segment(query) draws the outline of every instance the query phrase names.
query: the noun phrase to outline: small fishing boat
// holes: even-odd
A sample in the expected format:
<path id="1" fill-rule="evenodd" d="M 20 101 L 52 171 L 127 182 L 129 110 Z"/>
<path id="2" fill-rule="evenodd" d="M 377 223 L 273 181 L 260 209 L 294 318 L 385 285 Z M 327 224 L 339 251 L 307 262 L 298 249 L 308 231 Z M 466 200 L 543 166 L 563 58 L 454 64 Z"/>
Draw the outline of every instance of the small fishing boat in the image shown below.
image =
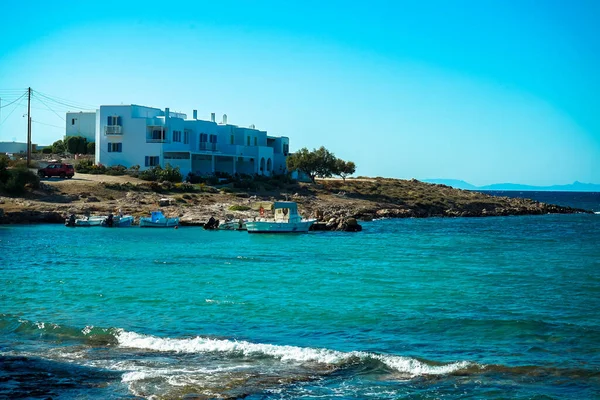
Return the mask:
<path id="1" fill-rule="evenodd" d="M 219 224 L 218 229 L 221 230 L 238 230 L 243 231 L 247 230 L 247 228 L 246 223 L 249 221 L 242 219 L 236 220 L 232 219 Z"/>
<path id="2" fill-rule="evenodd" d="M 120 215 L 114 216 L 111 214 L 103 221 L 102 226 L 105 227 L 128 227 L 132 226 L 134 221 L 134 217 L 129 215 Z"/>
<path id="3" fill-rule="evenodd" d="M 107 217 L 105 216 L 87 216 L 85 217 L 76 219 L 75 222 L 74 226 L 77 227 L 97 227 L 102 226 Z"/>
<path id="4" fill-rule="evenodd" d="M 163 215 L 161 211 L 152 211 L 150 217 L 144 217 L 140 218 L 140 224 L 139 222 L 140 227 L 175 227 L 179 225 L 179 217 L 173 218 L 168 218 Z"/>
<path id="5" fill-rule="evenodd" d="M 296 202 L 285 202 L 275 202 L 273 206 L 274 216 L 272 219 L 268 219 L 262 218 L 258 220 L 245 222 L 248 233 L 303 233 L 308 232 L 309 228 L 316 222 L 316 219 L 304 219 L 299 215 Z"/>

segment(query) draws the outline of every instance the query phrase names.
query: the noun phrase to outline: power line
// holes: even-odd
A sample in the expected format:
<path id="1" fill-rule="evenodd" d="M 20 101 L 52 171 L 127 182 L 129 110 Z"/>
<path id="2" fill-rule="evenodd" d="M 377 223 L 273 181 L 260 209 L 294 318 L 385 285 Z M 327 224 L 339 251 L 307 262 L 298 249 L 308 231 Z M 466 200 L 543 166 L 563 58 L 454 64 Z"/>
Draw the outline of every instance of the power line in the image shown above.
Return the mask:
<path id="1" fill-rule="evenodd" d="M 4 105 L 0 105 L 0 109 L 7 107 L 23 98 L 26 94 L 27 93 L 23 93 L 22 95 L 13 101 L 9 103 Z"/>
<path id="2" fill-rule="evenodd" d="M 19 102 L 11 111 L 2 121 L 1 123 L 0 121 L 0 126 L 4 124 L 4 123 L 17 108 L 22 105 L 23 98 L 21 98 L 21 100 Z"/>
<path id="3" fill-rule="evenodd" d="M 52 111 L 55 115 L 63 121 L 65 121 L 65 118 L 61 116 L 55 111 L 50 107 L 43 101 L 39 98 L 36 100 L 38 100 L 48 108 L 48 110 Z"/>
<path id="4" fill-rule="evenodd" d="M 79 103 L 77 102 L 46 95 L 38 91 L 35 91 L 35 94 L 55 103 L 68 107 L 72 108 L 81 109 L 86 109 L 95 108 L 97 107 L 87 104 L 83 103 Z"/>
<path id="5" fill-rule="evenodd" d="M 34 122 L 34 123 L 48 126 L 60 129 L 65 129 L 65 127 L 62 127 L 54 125 L 41 122 L 33 120 L 31 121 Z"/>

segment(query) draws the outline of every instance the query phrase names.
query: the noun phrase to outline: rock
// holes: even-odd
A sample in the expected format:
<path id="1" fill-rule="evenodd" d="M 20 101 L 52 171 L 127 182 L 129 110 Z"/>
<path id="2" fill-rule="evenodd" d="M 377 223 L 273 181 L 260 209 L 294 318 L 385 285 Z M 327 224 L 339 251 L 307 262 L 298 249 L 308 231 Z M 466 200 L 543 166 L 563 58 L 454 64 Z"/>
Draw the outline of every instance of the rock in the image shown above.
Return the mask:
<path id="1" fill-rule="evenodd" d="M 159 198 L 158 205 L 161 207 L 169 206 L 173 203 L 173 199 L 167 198 L 161 198 L 160 200 Z"/>
<path id="2" fill-rule="evenodd" d="M 91 196 L 89 196 L 86 201 L 87 202 L 89 203 L 94 202 L 100 202 L 100 201 L 97 197 Z"/>

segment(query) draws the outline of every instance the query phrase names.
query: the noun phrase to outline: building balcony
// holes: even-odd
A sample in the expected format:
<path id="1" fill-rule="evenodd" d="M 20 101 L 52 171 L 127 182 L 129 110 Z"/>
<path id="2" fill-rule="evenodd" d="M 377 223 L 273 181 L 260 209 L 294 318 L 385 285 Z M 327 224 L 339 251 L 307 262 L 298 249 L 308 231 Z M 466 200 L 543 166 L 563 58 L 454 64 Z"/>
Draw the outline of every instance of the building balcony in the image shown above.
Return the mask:
<path id="1" fill-rule="evenodd" d="M 217 151 L 217 143 L 201 142 L 199 144 L 199 150 L 202 151 Z"/>
<path id="2" fill-rule="evenodd" d="M 106 125 L 104 131 L 105 131 L 105 135 L 122 135 L 122 126 L 118 125 Z"/>

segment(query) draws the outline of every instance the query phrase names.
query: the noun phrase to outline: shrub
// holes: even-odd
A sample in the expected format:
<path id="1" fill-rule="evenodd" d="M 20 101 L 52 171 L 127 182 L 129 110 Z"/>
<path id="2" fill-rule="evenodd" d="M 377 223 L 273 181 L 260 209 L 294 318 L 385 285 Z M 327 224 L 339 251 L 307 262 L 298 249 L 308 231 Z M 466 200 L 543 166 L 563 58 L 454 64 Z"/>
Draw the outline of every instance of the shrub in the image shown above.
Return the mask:
<path id="1" fill-rule="evenodd" d="M 88 159 L 82 159 L 75 164 L 74 168 L 76 172 L 83 173 L 90 173 L 91 168 L 94 166 L 94 162 L 92 160 Z"/>
<path id="2" fill-rule="evenodd" d="M 251 209 L 251 207 L 243 205 L 231 205 L 233 206 L 229 207 L 229 210 L 234 211 L 247 211 Z"/>
<path id="3" fill-rule="evenodd" d="M 44 148 L 42 150 L 43 155 L 44 154 L 52 154 L 52 147 L 49 146 Z"/>
<path id="4" fill-rule="evenodd" d="M 115 165 L 117 166 L 113 166 L 106 168 L 106 172 L 105 170 L 106 175 L 110 175 L 115 176 L 125 175 L 125 174 L 127 170 L 125 166 L 121 165 Z"/>
<path id="5" fill-rule="evenodd" d="M 183 177 L 178 166 L 174 168 L 168 163 L 165 168 L 158 166 L 140 172 L 138 178 L 149 181 L 159 181 L 163 182 L 165 181 L 173 183 L 179 183 L 183 181 Z"/>
<path id="6" fill-rule="evenodd" d="M 8 194 L 17 195 L 21 194 L 25 191 L 25 187 L 28 185 L 34 188 L 39 188 L 39 177 L 27 168 L 22 166 L 7 170 L 8 162 L 2 158 L 6 156 L 0 156 L 0 191 L 4 192 Z"/>

